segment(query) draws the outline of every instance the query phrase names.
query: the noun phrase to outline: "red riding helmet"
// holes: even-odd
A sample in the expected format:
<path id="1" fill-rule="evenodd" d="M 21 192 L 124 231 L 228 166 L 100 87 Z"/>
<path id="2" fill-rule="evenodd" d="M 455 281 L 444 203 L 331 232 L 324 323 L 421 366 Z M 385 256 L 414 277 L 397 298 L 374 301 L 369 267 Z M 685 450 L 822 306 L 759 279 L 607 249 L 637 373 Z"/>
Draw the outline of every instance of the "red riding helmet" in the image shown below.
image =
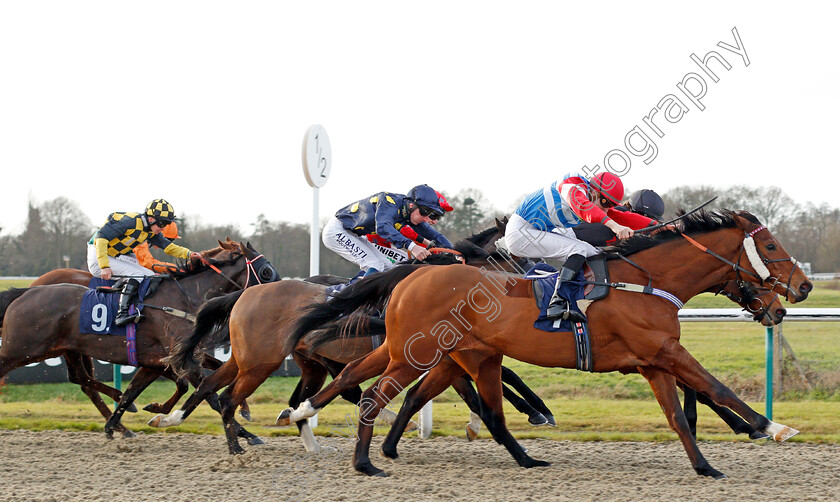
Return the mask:
<path id="1" fill-rule="evenodd" d="M 623 183 L 619 177 L 609 172 L 602 172 L 593 177 L 590 181 L 590 184 L 600 196 L 610 201 L 614 204 L 619 204 L 623 198 L 624 192 Z"/>

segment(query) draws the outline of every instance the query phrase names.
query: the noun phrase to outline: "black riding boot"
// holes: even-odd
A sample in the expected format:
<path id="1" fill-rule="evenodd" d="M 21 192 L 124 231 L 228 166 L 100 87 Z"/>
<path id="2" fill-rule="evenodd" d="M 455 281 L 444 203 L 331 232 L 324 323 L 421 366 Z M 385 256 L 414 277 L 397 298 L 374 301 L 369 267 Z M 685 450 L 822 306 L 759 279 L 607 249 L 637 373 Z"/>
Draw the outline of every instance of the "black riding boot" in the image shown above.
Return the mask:
<path id="1" fill-rule="evenodd" d="M 133 314 L 129 314 L 129 310 L 132 299 L 138 293 L 140 282 L 135 279 L 129 279 L 125 284 L 120 295 L 118 311 L 114 323 L 117 326 L 121 326 L 131 322 L 138 322 L 142 316 L 138 311 Z"/>
<path id="2" fill-rule="evenodd" d="M 568 301 L 560 296 L 558 292 L 563 282 L 575 279 L 585 262 L 585 257 L 581 255 L 576 254 L 570 256 L 564 264 L 559 274 L 554 293 L 550 301 L 546 311 L 546 317 L 550 320 L 555 320 L 559 319 L 568 320 L 572 322 L 582 322 L 586 321 L 585 316 L 579 312 L 571 309 Z"/>

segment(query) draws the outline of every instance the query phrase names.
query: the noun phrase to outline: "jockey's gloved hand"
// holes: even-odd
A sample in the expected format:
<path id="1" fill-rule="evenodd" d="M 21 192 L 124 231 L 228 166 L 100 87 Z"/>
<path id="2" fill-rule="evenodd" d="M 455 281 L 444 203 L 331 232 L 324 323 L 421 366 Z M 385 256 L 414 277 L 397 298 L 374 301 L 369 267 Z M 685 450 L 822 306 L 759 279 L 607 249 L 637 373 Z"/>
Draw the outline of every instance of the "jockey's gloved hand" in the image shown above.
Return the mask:
<path id="1" fill-rule="evenodd" d="M 428 242 L 426 247 L 429 248 L 441 247 L 433 240 L 429 240 L 426 242 Z"/>

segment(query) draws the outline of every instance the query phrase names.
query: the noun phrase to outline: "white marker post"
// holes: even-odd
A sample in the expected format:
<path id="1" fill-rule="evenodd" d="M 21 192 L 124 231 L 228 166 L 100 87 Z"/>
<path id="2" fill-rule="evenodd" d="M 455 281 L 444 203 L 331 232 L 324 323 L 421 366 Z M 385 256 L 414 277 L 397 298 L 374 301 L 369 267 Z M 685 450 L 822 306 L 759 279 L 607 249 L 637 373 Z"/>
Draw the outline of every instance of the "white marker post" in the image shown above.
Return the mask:
<path id="1" fill-rule="evenodd" d="M 313 187 L 313 210 L 311 224 L 310 247 L 310 276 L 319 275 L 319 251 L 320 241 L 319 210 L 319 188 L 326 184 L 331 170 L 331 148 L 328 136 L 323 126 L 316 124 L 308 127 L 303 141 L 302 156 L 303 171 L 308 184 Z M 309 425 L 314 429 L 318 424 L 317 414 L 309 419 Z"/>

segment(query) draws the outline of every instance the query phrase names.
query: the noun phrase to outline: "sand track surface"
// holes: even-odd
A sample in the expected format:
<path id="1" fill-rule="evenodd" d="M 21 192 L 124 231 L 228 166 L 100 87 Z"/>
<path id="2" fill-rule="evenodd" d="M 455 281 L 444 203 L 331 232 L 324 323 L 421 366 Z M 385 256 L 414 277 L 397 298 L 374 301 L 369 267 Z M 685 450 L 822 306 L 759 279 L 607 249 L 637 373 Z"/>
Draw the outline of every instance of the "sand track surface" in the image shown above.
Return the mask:
<path id="1" fill-rule="evenodd" d="M 1 500 L 12 501 L 80 500 L 97 501 L 130 500 L 134 501 L 184 500 L 203 501 L 240 500 L 569 500 L 582 501 L 681 500 L 709 501 L 728 500 L 840 500 L 840 445 L 702 442 L 701 450 L 712 465 L 730 477 L 718 482 L 696 476 L 679 442 L 653 443 L 625 442 L 581 442 L 522 440 L 532 457 L 553 462 L 549 468 L 520 469 L 504 449 L 488 438 L 470 443 L 461 438 L 405 439 L 400 443 L 401 460 L 386 460 L 377 453 L 381 438 L 374 438 L 373 463 L 392 475 L 387 478 L 371 478 L 357 474 L 348 464 L 353 446 L 352 438 L 318 438 L 333 448 L 320 455 L 306 455 L 298 438 L 267 438 L 265 447 L 247 446 L 248 454 L 229 456 L 223 436 L 168 434 L 141 435 L 133 439 L 107 440 L 102 433 L 91 432 L 0 430 L 0 456 L 3 460 Z"/>

